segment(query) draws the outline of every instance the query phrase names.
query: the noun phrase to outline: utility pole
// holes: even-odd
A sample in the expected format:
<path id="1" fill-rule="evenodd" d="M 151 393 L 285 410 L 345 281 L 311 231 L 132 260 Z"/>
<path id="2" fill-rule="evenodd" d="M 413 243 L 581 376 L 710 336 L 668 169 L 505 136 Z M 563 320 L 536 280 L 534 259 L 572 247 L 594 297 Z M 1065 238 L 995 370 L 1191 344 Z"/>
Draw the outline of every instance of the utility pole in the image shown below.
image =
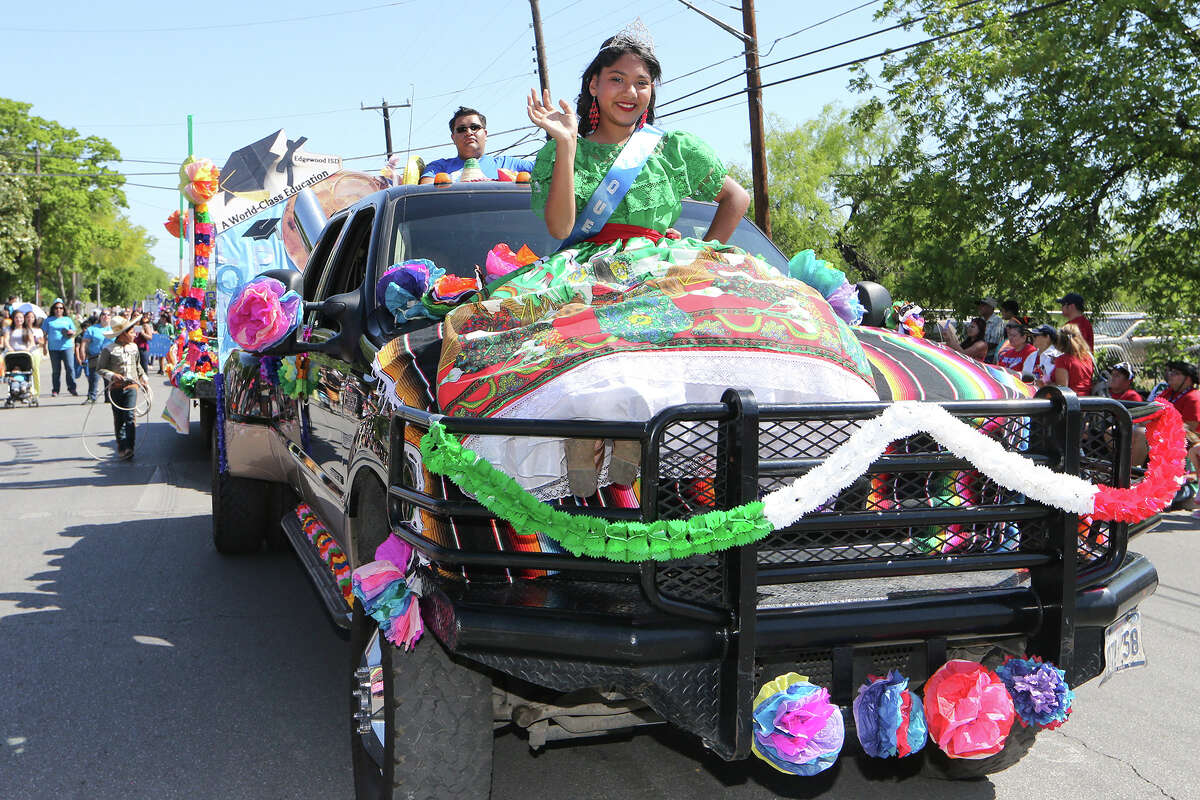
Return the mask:
<path id="1" fill-rule="evenodd" d="M 536 56 L 540 86 L 543 92 L 549 90 L 549 79 L 545 56 L 544 44 L 538 0 L 530 0 L 532 16 L 532 26 L 534 31 Z"/>
<path id="2" fill-rule="evenodd" d="M 747 88 L 751 140 L 753 191 L 756 223 L 768 238 L 772 236 L 768 200 L 766 155 L 765 150 L 761 84 L 754 4 L 753 0 L 742 0 L 743 30 L 748 39 L 746 48 Z"/>
<path id="3" fill-rule="evenodd" d="M 384 131 L 387 157 L 390 159 L 393 154 L 393 150 L 390 126 L 390 109 L 403 108 L 411 108 L 411 97 L 409 103 L 394 105 L 389 105 L 386 99 L 383 99 L 380 106 L 363 106 L 360 101 L 360 110 L 381 110 L 384 122 Z"/>
<path id="4" fill-rule="evenodd" d="M 761 93 L 761 82 L 757 43 L 755 15 L 753 0 L 742 0 L 743 30 L 739 31 L 710 14 L 696 7 L 686 0 L 679 0 L 682 4 L 699 14 L 742 41 L 744 45 L 747 69 L 747 89 L 751 142 L 753 193 L 756 223 L 769 238 L 771 234 Z"/>

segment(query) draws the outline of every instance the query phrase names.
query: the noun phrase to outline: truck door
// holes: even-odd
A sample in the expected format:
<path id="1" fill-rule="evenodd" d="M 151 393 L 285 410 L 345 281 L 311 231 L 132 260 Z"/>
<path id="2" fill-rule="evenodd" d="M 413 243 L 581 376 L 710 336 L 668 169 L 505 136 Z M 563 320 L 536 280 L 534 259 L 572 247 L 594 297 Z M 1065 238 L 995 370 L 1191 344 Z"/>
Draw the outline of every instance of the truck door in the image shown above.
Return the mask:
<path id="1" fill-rule="evenodd" d="M 300 441 L 289 445 L 301 462 L 306 497 L 337 538 L 345 543 L 344 521 L 347 465 L 356 430 L 357 414 L 345 412 L 347 388 L 360 378 L 364 366 L 347 353 L 309 351 L 309 376 L 316 379 L 315 389 L 297 409 L 300 416 Z M 353 212 L 320 279 L 314 299 L 319 302 L 340 295 L 361 293 L 372 247 L 375 209 L 369 205 Z M 315 344 L 329 341 L 341 333 L 344 321 L 314 310 L 305 321 L 311 329 L 309 341 Z M 356 333 L 353 351 L 358 353 Z"/>

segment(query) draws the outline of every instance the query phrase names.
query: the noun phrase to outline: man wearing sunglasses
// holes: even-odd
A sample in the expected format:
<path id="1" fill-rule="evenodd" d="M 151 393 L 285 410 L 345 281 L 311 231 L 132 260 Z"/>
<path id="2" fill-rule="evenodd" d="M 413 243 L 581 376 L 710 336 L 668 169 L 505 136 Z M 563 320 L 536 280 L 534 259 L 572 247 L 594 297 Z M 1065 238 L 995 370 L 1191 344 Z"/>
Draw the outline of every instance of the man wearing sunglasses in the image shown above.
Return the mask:
<path id="1" fill-rule="evenodd" d="M 434 160 L 426 165 L 419 182 L 423 184 L 431 184 L 438 173 L 447 173 L 453 181 L 457 181 L 468 158 L 477 159 L 481 170 L 485 176 L 492 180 L 498 179 L 498 169 L 502 168 L 513 172 L 532 171 L 534 161 L 505 155 L 497 156 L 486 155 L 486 142 L 487 138 L 486 117 L 474 109 L 460 106 L 449 122 L 452 141 L 457 150 L 457 157 Z"/>

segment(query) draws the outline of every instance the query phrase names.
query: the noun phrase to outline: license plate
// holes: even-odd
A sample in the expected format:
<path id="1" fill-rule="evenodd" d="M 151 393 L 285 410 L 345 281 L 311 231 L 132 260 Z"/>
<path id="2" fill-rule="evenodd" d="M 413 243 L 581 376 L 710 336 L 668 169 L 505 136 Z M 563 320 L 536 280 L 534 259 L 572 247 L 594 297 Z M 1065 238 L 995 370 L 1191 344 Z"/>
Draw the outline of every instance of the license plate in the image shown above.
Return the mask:
<path id="1" fill-rule="evenodd" d="M 1128 669 L 1147 666 L 1147 656 L 1140 625 L 1141 621 L 1140 612 L 1135 609 L 1113 624 L 1106 628 L 1105 643 L 1105 668 L 1101 684 L 1117 673 Z"/>

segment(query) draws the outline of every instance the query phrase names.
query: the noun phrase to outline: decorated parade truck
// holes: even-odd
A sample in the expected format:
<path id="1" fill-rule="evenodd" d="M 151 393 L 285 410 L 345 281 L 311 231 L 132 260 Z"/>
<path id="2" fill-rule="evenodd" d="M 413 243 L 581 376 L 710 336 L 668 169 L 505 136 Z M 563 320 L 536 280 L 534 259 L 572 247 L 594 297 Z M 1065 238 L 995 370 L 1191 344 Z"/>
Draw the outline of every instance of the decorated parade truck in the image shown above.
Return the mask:
<path id="1" fill-rule="evenodd" d="M 806 253 L 790 260 L 745 219 L 725 248 L 701 246 L 650 277 L 639 273 L 640 241 L 613 244 L 601 278 L 539 293 L 516 291 L 556 248 L 520 183 L 462 183 L 449 186 L 399 186 L 376 193 L 330 217 L 302 272 L 271 271 L 248 282 L 230 304 L 228 324 L 238 344 L 217 378 L 212 447 L 213 538 L 220 553 L 253 553 L 272 544 L 294 548 L 336 624 L 349 630 L 354 655 L 345 687 L 358 797 L 488 797 L 494 730 L 507 725 L 523 730 L 531 747 L 668 723 L 696 737 L 721 760 L 756 756 L 790 775 L 812 775 L 843 756 L 920 759 L 928 774 L 972 778 L 1006 768 L 1026 754 L 1039 730 L 1066 722 L 1077 685 L 1146 663 L 1137 606 L 1158 584 L 1154 566 L 1127 546 L 1174 494 L 1181 463 L 1181 427 L 1172 409 L 1027 387 L 1018 377 L 923 339 L 917 310 L 893 302 L 879 286 L 819 286 L 833 272 Z M 687 240 L 707 231 L 715 206 L 687 200 L 673 228 Z M 1130 465 L 1130 442 L 1146 431 L 1150 463 Z"/>

